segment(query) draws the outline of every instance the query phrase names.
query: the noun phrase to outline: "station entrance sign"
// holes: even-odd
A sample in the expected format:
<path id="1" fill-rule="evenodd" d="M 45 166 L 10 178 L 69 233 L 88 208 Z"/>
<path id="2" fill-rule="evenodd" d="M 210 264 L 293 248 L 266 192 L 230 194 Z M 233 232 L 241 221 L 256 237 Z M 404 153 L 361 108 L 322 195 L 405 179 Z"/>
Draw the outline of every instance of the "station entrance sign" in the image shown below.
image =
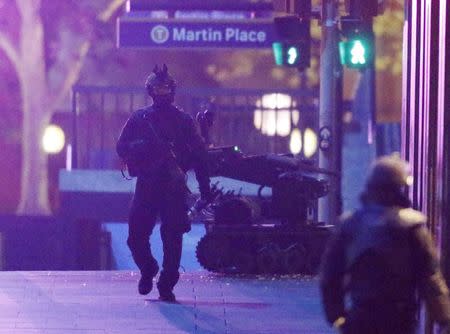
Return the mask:
<path id="1" fill-rule="evenodd" d="M 249 48 L 256 49 L 271 48 L 273 43 L 276 39 L 276 34 L 272 20 L 264 20 L 254 19 L 250 20 L 214 21 L 204 21 L 200 20 L 192 21 L 187 21 L 176 19 L 153 19 L 129 17 L 124 16 L 118 19 L 117 39 L 118 47 L 123 48 L 241 48 Z"/>

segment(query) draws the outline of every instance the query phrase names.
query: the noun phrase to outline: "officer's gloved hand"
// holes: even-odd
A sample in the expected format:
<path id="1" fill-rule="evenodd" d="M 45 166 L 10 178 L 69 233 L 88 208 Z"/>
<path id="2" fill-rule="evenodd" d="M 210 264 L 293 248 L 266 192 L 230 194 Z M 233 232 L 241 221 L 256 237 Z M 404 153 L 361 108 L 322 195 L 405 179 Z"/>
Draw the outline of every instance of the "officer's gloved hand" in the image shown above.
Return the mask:
<path id="1" fill-rule="evenodd" d="M 207 205 L 208 203 L 200 198 L 196 200 L 196 201 L 188 210 L 188 220 L 191 221 L 195 219 Z"/>
<path id="2" fill-rule="evenodd" d="M 209 203 L 206 199 L 204 199 L 201 197 L 195 202 L 194 207 L 195 211 L 198 212 L 199 212 L 205 208 L 206 208 Z"/>
<path id="3" fill-rule="evenodd" d="M 197 200 L 193 206 L 193 211 L 197 212 L 197 213 L 204 209 L 210 204 L 213 199 L 213 195 L 211 191 L 202 191 L 201 194 L 200 198 Z"/>

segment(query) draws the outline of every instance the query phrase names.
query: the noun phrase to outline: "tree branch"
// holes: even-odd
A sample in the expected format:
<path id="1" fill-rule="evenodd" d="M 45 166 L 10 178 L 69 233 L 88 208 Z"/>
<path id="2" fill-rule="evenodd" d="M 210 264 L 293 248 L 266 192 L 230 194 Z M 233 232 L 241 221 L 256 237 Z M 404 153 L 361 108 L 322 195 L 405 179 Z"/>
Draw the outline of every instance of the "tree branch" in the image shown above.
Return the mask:
<path id="1" fill-rule="evenodd" d="M 3 49 L 5 53 L 10 60 L 14 67 L 17 73 L 19 74 L 21 73 L 20 58 L 18 50 L 15 48 L 11 41 L 6 35 L 1 32 L 0 33 L 0 49 Z"/>
<path id="2" fill-rule="evenodd" d="M 67 67 L 69 70 L 65 77 L 64 81 L 55 97 L 50 104 L 51 108 L 50 110 L 53 110 L 61 103 L 77 80 L 81 71 L 84 61 L 90 48 L 92 43 L 90 39 L 89 39 L 83 43 L 80 49 L 79 55 L 76 61 L 73 65 Z M 97 20 L 104 22 L 108 21 L 119 7 L 124 4 L 126 0 L 112 0 L 112 2 L 101 12 L 97 16 Z"/>
<path id="3" fill-rule="evenodd" d="M 61 104 L 63 100 L 66 96 L 79 77 L 83 64 L 91 45 L 91 42 L 86 41 L 81 45 L 79 55 L 76 61 L 68 67 L 69 69 L 68 73 L 67 73 L 59 91 L 52 100 L 50 106 L 50 110 L 55 110 L 56 107 Z"/>
<path id="4" fill-rule="evenodd" d="M 18 10 L 20 15 L 23 17 L 26 7 L 27 7 L 25 2 L 22 0 L 16 0 L 15 3 L 16 1 L 16 6 Z"/>
<path id="5" fill-rule="evenodd" d="M 107 22 L 109 20 L 119 7 L 123 5 L 126 1 L 127 0 L 114 0 L 97 16 L 97 19 L 103 22 Z"/>
<path id="6" fill-rule="evenodd" d="M 41 0 L 16 0 L 16 6 L 22 18 L 30 15 L 30 13 L 37 12 L 39 11 L 41 4 Z"/>

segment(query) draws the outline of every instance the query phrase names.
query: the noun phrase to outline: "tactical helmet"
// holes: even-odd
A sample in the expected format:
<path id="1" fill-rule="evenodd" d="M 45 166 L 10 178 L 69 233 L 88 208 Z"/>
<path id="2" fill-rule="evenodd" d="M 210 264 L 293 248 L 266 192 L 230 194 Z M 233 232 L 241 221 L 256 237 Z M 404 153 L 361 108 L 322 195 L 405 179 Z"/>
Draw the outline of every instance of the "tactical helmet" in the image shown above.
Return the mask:
<path id="1" fill-rule="evenodd" d="M 376 188 L 399 189 L 412 185 L 412 177 L 410 174 L 410 169 L 408 163 L 400 158 L 399 154 L 395 153 L 390 155 L 381 157 L 375 161 L 371 168 L 367 181 L 367 188 L 370 189 Z"/>
<path id="2" fill-rule="evenodd" d="M 145 83 L 145 87 L 148 93 L 153 99 L 156 104 L 172 103 L 174 99 L 176 85 L 175 81 L 172 76 L 169 75 L 167 66 L 164 64 L 161 70 L 156 64 L 153 71 L 148 77 Z"/>

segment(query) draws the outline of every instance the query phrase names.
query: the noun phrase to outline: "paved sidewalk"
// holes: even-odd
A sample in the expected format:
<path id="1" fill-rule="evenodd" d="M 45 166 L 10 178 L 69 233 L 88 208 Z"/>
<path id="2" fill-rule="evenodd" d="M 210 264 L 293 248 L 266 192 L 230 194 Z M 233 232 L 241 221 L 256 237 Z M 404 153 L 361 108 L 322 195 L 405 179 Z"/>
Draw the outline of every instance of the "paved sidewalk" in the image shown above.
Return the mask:
<path id="1" fill-rule="evenodd" d="M 157 301 L 157 291 L 152 291 L 149 296 L 138 296 L 136 284 L 139 276 L 135 271 L 98 271 L 96 272 L 0 272 L 0 333 L 17 334 L 45 333 L 52 334 L 67 333 L 86 334 L 127 333 L 162 333 L 166 334 L 183 333 L 271 334 L 298 333 L 332 333 L 323 320 L 318 294 L 316 279 L 301 277 L 227 277 L 202 271 L 183 274 L 175 290 L 179 303 L 174 305 Z"/>

